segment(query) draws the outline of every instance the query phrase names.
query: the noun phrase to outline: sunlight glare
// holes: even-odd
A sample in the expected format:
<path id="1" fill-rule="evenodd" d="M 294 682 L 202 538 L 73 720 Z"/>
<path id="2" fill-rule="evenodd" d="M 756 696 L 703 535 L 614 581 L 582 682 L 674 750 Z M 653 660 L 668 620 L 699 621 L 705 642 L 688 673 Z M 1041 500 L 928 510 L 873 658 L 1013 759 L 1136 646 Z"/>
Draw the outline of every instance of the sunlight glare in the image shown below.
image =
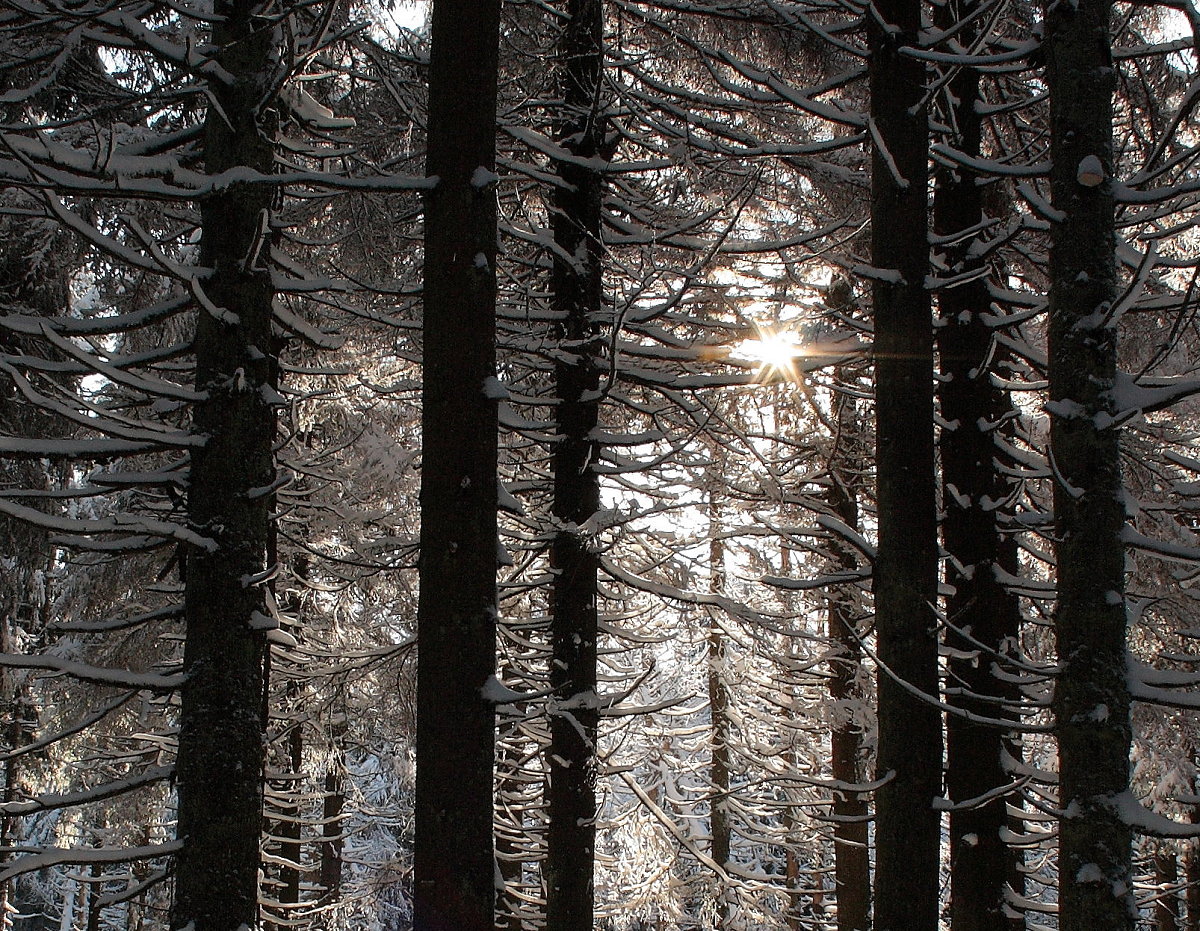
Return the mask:
<path id="1" fill-rule="evenodd" d="M 757 363 L 759 367 L 756 373 L 756 379 L 763 382 L 778 379 L 798 382 L 800 375 L 796 363 L 805 354 L 800 336 L 795 332 L 756 325 L 757 333 L 755 337 L 744 340 L 733 349 L 732 355 Z"/>

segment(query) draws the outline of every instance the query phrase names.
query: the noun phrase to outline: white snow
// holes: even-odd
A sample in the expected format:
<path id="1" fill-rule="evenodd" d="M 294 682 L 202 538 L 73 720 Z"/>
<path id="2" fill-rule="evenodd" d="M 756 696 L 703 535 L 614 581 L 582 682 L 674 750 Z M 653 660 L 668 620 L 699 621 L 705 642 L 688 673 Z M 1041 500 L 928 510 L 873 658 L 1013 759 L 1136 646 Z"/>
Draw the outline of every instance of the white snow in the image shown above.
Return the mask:
<path id="1" fill-rule="evenodd" d="M 486 679 L 480 690 L 482 697 L 488 702 L 494 704 L 506 704 L 529 699 L 532 695 L 516 691 L 503 684 L 494 673 Z"/>
<path id="2" fill-rule="evenodd" d="M 292 81 L 285 85 L 280 94 L 280 99 L 298 119 L 316 129 L 328 130 L 352 128 L 358 124 L 353 117 L 336 117 L 332 110 L 318 102 L 299 82 Z"/>
<path id="3" fill-rule="evenodd" d="M 1093 153 L 1083 158 L 1078 164 L 1076 177 L 1079 184 L 1086 187 L 1097 187 L 1105 180 L 1105 173 L 1099 158 Z"/>
<path id="4" fill-rule="evenodd" d="M 477 189 L 482 189 L 499 181 L 499 176 L 493 171 L 483 166 L 479 166 L 474 171 L 471 178 L 471 185 Z"/>
<path id="5" fill-rule="evenodd" d="M 483 383 L 483 392 L 485 397 L 494 400 L 505 400 L 509 398 L 509 392 L 507 386 L 495 376 L 488 376 Z"/>

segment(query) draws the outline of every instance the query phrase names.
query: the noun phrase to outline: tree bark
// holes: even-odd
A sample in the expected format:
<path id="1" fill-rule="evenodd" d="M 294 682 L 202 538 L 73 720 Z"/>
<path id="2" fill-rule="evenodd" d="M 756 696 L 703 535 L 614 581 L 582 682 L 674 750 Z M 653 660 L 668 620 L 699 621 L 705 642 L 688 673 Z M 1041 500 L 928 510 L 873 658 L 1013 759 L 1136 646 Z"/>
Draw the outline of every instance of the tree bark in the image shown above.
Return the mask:
<path id="1" fill-rule="evenodd" d="M 329 903 L 335 902 L 341 897 L 343 836 L 343 814 L 346 800 L 345 783 L 345 744 L 348 728 L 344 707 L 340 701 L 333 705 L 333 718 L 330 725 L 331 751 L 325 766 L 322 811 L 322 830 L 319 878 L 322 891 L 322 901 Z"/>
<path id="2" fill-rule="evenodd" d="M 717 607 L 710 607 L 707 637 L 707 687 L 710 716 L 710 776 L 712 794 L 710 803 L 711 847 L 710 855 L 714 863 L 725 870 L 730 860 L 732 833 L 729 802 L 730 788 L 730 729 L 729 711 L 730 697 L 726 677 L 726 654 L 725 633 L 717 619 Z M 720 497 L 715 488 L 719 479 L 719 470 L 714 466 L 710 480 L 709 501 L 709 553 L 710 591 L 714 594 L 723 594 L 725 586 L 725 548 L 721 535 Z M 730 923 L 730 890 L 725 887 L 724 881 L 719 875 L 716 879 L 717 928 L 724 930 Z M 711 452 L 714 457 L 722 455 L 715 447 Z"/>
<path id="3" fill-rule="evenodd" d="M 292 721 L 287 743 L 288 750 L 289 772 L 283 787 L 284 801 L 279 822 L 280 856 L 286 862 L 281 865 L 279 902 L 282 906 L 279 915 L 285 922 L 291 911 L 301 903 L 301 875 L 303 859 L 303 813 L 300 801 L 303 795 L 303 733 L 301 721 Z"/>
<path id="4" fill-rule="evenodd" d="M 176 859 L 172 928 L 196 931 L 228 931 L 257 925 L 264 738 L 264 592 L 261 581 L 267 561 L 270 498 L 260 491 L 274 482 L 275 415 L 266 388 L 273 381 L 272 290 L 267 235 L 273 194 L 266 185 L 235 184 L 201 202 L 200 264 L 212 270 L 201 283 L 210 306 L 199 309 L 195 336 L 196 386 L 206 397 L 194 405 L 193 428 L 207 443 L 192 453 L 188 500 L 189 524 L 194 531 L 216 542 L 215 548 L 188 545 L 185 594 L 186 637 L 177 770 L 179 852 Z M 204 138 L 206 168 L 211 174 L 246 168 L 265 174 L 272 173 L 274 128 L 262 88 L 272 72 L 276 26 L 257 0 L 218 0 L 213 36 L 217 59 L 233 81 L 213 82 Z"/>
<path id="5" fill-rule="evenodd" d="M 1179 931 L 1180 907 L 1178 859 L 1173 848 L 1165 846 L 1155 853 L 1154 864 L 1158 893 L 1155 902 L 1155 923 L 1157 931 Z"/>
<path id="6" fill-rule="evenodd" d="M 595 854 L 598 709 L 597 698 L 598 578 L 600 561 L 587 528 L 600 506 L 599 478 L 595 470 L 601 450 L 594 436 L 599 417 L 603 302 L 602 177 L 593 164 L 604 147 L 605 121 L 600 98 L 603 69 L 603 5 L 601 0 L 567 0 L 561 47 L 564 121 L 559 131 L 559 144 L 575 158 L 559 162 L 552 225 L 555 244 L 552 287 L 559 350 L 554 368 L 558 432 L 553 455 L 555 532 L 551 555 L 554 580 L 551 625 L 551 743 L 548 756 L 548 820 L 545 871 L 548 926 L 560 931 L 592 931 L 594 920 L 593 878 Z"/>
<path id="7" fill-rule="evenodd" d="M 914 695 L 912 689 L 934 698 L 938 692 L 937 580 L 938 564 L 933 419 L 933 341 L 929 294 L 924 286 L 928 268 L 926 67 L 901 49 L 920 46 L 921 6 L 919 0 L 880 0 L 866 18 L 870 53 L 871 121 L 875 142 L 872 161 L 872 222 L 873 308 L 875 337 L 878 548 L 874 572 L 877 650 L 882 667 L 878 679 L 878 776 L 886 780 L 876 797 L 875 931 L 935 931 L 939 913 L 939 815 L 932 801 L 941 794 L 942 770 L 941 715 L 931 700 Z"/>
<path id="8" fill-rule="evenodd" d="M 1184 865 L 1186 920 L 1187 931 L 1200 931 L 1200 854 L 1193 841 L 1188 847 L 1184 855 Z"/>
<path id="9" fill-rule="evenodd" d="M 862 660 L 858 615 L 851 592 L 835 589 L 829 596 L 827 623 L 829 640 L 829 696 L 838 708 L 831 731 L 831 775 L 836 782 L 854 784 L 861 782 L 862 728 L 847 705 L 864 699 L 856 683 Z M 868 931 L 871 900 L 867 801 L 861 792 L 838 788 L 833 793 L 834 865 L 838 931 Z M 834 402 L 839 433 L 829 464 L 830 486 L 825 500 L 833 514 L 850 528 L 859 528 L 858 502 L 843 440 L 855 431 L 853 405 L 845 395 L 837 395 Z M 839 547 L 834 563 L 839 570 L 856 568 L 857 558 L 845 547 Z"/>
<path id="10" fill-rule="evenodd" d="M 1114 74 L 1109 32 L 1110 0 L 1082 0 L 1048 5 L 1045 16 L 1046 81 L 1050 97 L 1051 194 L 1055 213 L 1051 229 L 1048 369 L 1051 423 L 1050 461 L 1053 469 L 1058 596 L 1054 620 L 1060 669 L 1053 700 L 1060 772 L 1059 901 L 1061 931 L 1133 930 L 1137 914 L 1133 895 L 1131 833 L 1111 800 L 1128 790 L 1131 729 L 1124 595 L 1124 509 L 1118 428 L 1113 423 L 1118 334 L 1104 316 L 1118 294 L 1115 254 L 1112 139 Z"/>
<path id="11" fill-rule="evenodd" d="M 1019 698 L 993 674 L 1004 643 L 1019 634 L 1019 607 L 1000 580 L 1005 542 L 998 524 L 996 504 L 1007 499 L 1010 489 L 998 466 L 994 435 L 1011 409 L 1004 392 L 992 385 L 993 360 L 998 356 L 989 322 L 992 301 L 983 262 L 974 249 L 977 238 L 969 233 L 984 219 L 982 191 L 975 175 L 960 167 L 941 166 L 937 172 L 934 205 L 935 232 L 946 278 L 967 277 L 966 282 L 939 291 L 940 408 L 945 423 L 940 440 L 944 505 L 943 540 L 948 556 L 945 578 L 954 591 L 947 600 L 947 644 L 953 648 L 948 664 L 947 702 L 964 713 L 947 715 L 947 790 L 956 807 L 950 815 L 951 920 L 953 931 L 1012 931 L 1004 905 L 1014 857 L 1002 838 L 1007 825 L 1007 795 L 996 794 L 1009 780 L 1003 765 L 1005 730 L 966 718 L 1003 718 L 1002 700 Z M 946 86 L 947 123 L 956 129 L 949 142 L 967 157 L 981 156 L 980 75 L 975 68 L 961 67 Z M 961 20 L 975 8 L 972 1 L 944 6 L 946 28 Z"/>
<path id="12" fill-rule="evenodd" d="M 438 180 L 426 198 L 424 276 L 423 451 L 418 623 L 417 760 L 414 913 L 414 931 L 488 931 L 494 927 L 493 785 L 495 709 L 486 689 L 495 672 L 497 536 L 497 388 L 495 380 L 495 277 L 497 224 L 494 186 L 499 0 L 436 0 L 432 12 L 427 175 Z"/>

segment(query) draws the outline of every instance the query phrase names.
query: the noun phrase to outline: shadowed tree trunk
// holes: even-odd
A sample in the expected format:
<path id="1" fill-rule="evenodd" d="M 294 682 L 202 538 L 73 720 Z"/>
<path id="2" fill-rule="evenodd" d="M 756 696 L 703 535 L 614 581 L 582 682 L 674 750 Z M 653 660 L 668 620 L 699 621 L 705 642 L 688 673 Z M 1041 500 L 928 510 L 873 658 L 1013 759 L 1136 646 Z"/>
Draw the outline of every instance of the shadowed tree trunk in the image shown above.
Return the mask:
<path id="1" fill-rule="evenodd" d="M 1187 931 L 1200 931 L 1200 855 L 1193 840 L 1189 845 L 1184 857 L 1184 877 L 1186 884 L 1185 898 L 1186 912 L 1186 925 Z M 1193 821 L 1195 816 L 1193 812 Z"/>
<path id="2" fill-rule="evenodd" d="M 303 816 L 301 801 L 303 794 L 303 731 L 300 721 L 293 721 L 287 740 L 289 771 L 282 785 L 282 816 L 279 821 L 280 855 L 285 862 L 280 869 L 280 882 L 279 903 L 285 907 L 280 910 L 280 917 L 286 920 L 301 900 L 301 876 L 303 860 L 302 836 Z"/>
<path id="3" fill-rule="evenodd" d="M 69 280 L 77 261 L 73 249 L 68 253 L 64 236 L 50 235 L 39 226 L 9 216 L 0 225 L 0 303 L 6 310 L 51 318 L 66 313 L 70 305 Z M 44 529 L 25 524 L 5 514 L 0 519 L 0 588 L 0 653 L 38 652 L 45 644 L 45 627 L 52 600 L 47 592 L 42 607 L 35 604 L 36 577 L 48 578 L 54 563 L 54 550 Z M 0 741 L 6 756 L 3 766 L 3 789 L 0 800 L 7 805 L 23 797 L 30 787 L 24 784 L 28 758 L 10 754 L 29 743 L 38 726 L 39 708 L 31 688 L 34 678 L 28 671 L 0 668 Z M 15 383 L 6 372 L 0 376 L 0 436 L 48 437 L 62 435 L 64 427 L 53 415 L 23 401 Z M 52 487 L 54 474 L 43 461 L 0 457 L 0 489 Z M 20 818 L 9 813 L 0 814 L 0 865 L 16 857 L 22 841 Z M 12 879 L 0 883 L 0 929 L 10 928 L 21 897 Z M 0 331 L 0 356 L 10 360 L 29 350 L 25 339 L 5 329 Z M 7 122 L 20 121 L 20 108 L 12 104 L 0 107 L 0 118 Z M 0 95 L 11 90 L 12 82 L 7 74 L 0 74 Z M 55 375 L 56 382 L 70 382 L 67 376 Z"/>
<path id="4" fill-rule="evenodd" d="M 710 713 L 710 743 L 711 751 L 710 776 L 712 796 L 710 804 L 711 844 L 711 859 L 723 869 L 727 867 L 731 854 L 730 781 L 730 749 L 729 690 L 726 681 L 726 635 L 718 620 L 718 608 L 714 605 L 708 609 L 709 619 L 706 647 L 708 701 Z M 725 548 L 721 533 L 720 494 L 715 490 L 719 477 L 719 469 L 714 466 L 710 478 L 710 489 L 708 495 L 710 592 L 723 595 L 725 586 Z M 728 927 L 730 917 L 730 891 L 719 875 L 716 879 L 717 918 L 715 926 L 721 929 Z M 714 447 L 711 454 L 720 457 L 721 451 Z"/>
<path id="5" fill-rule="evenodd" d="M 830 592 L 827 621 L 830 642 L 829 693 L 838 710 L 831 731 L 831 773 L 836 782 L 853 785 L 862 781 L 860 762 L 863 738 L 861 724 L 848 705 L 865 699 L 855 682 L 863 659 L 859 635 L 859 614 L 850 585 Z M 836 788 L 833 793 L 835 879 L 838 931 L 868 931 L 871 900 L 868 831 L 868 803 L 862 793 Z M 847 460 L 848 439 L 857 433 L 853 400 L 840 393 L 834 400 L 838 433 L 829 468 L 831 482 L 825 499 L 831 512 L 850 529 L 859 530 L 859 517 L 855 481 L 856 464 Z M 835 571 L 857 568 L 856 555 L 843 545 L 837 546 Z"/>
<path id="6" fill-rule="evenodd" d="M 343 702 L 334 703 L 330 728 L 331 751 L 325 766 L 322 812 L 322 832 L 319 877 L 324 902 L 335 902 L 341 897 L 343 836 L 343 813 L 346 799 L 345 786 L 345 742 L 348 729 Z"/>
<path id="7" fill-rule="evenodd" d="M 522 763 L 517 743 L 521 738 L 519 725 L 501 723 L 499 731 L 496 772 L 497 795 L 495 837 L 497 868 L 498 875 L 504 886 L 497 900 L 496 927 L 499 931 L 522 931 L 522 902 L 520 898 L 524 863 L 530 855 L 520 842 L 525 840 L 527 828 L 522 807 Z"/>
<path id="8" fill-rule="evenodd" d="M 1045 11 L 1046 81 L 1050 97 L 1051 194 L 1056 215 L 1051 225 L 1048 368 L 1051 424 L 1050 461 L 1054 471 L 1055 545 L 1058 597 L 1054 619 L 1060 669 L 1053 700 L 1060 772 L 1059 923 L 1060 931 L 1133 930 L 1137 914 L 1133 893 L 1131 834 L 1111 800 L 1128 790 L 1131 729 L 1124 594 L 1124 498 L 1114 394 L 1117 365 L 1117 332 L 1105 313 L 1118 296 L 1115 254 L 1112 139 L 1114 74 L 1109 33 L 1110 0 L 1081 0 L 1077 3 L 1052 3 Z"/>
<path id="9" fill-rule="evenodd" d="M 551 743 L 548 754 L 546 891 L 548 927 L 561 931 L 593 931 L 598 708 L 597 700 L 598 576 L 600 562 L 588 528 L 601 503 L 596 467 L 601 451 L 594 437 L 600 402 L 602 291 L 602 179 L 594 166 L 604 147 L 605 122 L 600 100 L 603 63 L 603 6 L 601 0 L 567 0 L 560 50 L 564 121 L 559 129 L 559 144 L 573 157 L 556 165 L 562 183 L 555 187 L 552 226 L 555 243 L 552 288 L 559 350 L 554 368 L 558 431 L 553 454 L 555 534 L 551 553 L 554 581 L 551 621 Z"/>
<path id="10" fill-rule="evenodd" d="M 427 175 L 436 179 L 425 204 L 422 518 L 419 573 L 414 912 L 414 931 L 490 931 L 494 926 L 493 770 L 495 710 L 489 683 L 495 684 L 497 531 L 497 401 L 500 391 L 495 378 L 495 274 L 497 235 L 494 182 L 499 0 L 436 0 L 432 9 Z"/>
<path id="11" fill-rule="evenodd" d="M 920 46 L 921 0 L 880 0 L 866 18 L 869 45 L 872 137 L 872 241 L 878 525 L 878 548 L 874 571 L 877 648 L 881 669 L 878 679 L 878 776 L 885 781 L 876 796 L 875 930 L 880 931 L 935 931 L 939 913 L 939 815 L 932 801 L 941 794 L 942 770 L 941 716 L 934 704 L 913 694 L 913 690 L 935 698 L 938 692 L 937 580 L 938 566 L 933 419 L 933 338 L 929 295 L 924 285 L 928 267 L 926 67 L 901 49 Z"/>
<path id="12" fill-rule="evenodd" d="M 1157 931 L 1179 931 L 1180 901 L 1178 886 L 1179 877 L 1178 860 L 1174 849 L 1168 846 L 1164 846 L 1155 853 L 1154 864 L 1158 896 L 1155 903 L 1155 922 Z"/>
<path id="13" fill-rule="evenodd" d="M 940 443 L 944 500 L 943 541 L 948 554 L 946 580 L 954 591 L 946 601 L 948 660 L 947 702 L 976 718 L 1003 718 L 1002 698 L 1019 698 L 995 676 L 997 657 L 1006 641 L 1019 635 L 1019 606 L 1001 582 L 1004 541 L 997 520 L 997 503 L 1005 500 L 1010 490 L 998 466 L 994 434 L 1010 411 L 1006 395 L 992 384 L 993 363 L 998 357 L 989 320 L 993 314 L 986 270 L 971 233 L 984 219 L 981 187 L 975 175 L 962 167 L 941 166 L 937 172 L 934 211 L 936 247 L 946 279 L 965 278 L 963 283 L 945 286 L 939 293 L 940 408 L 944 423 Z M 950 817 L 951 921 L 954 931 L 1011 931 L 1004 904 L 1014 857 L 1002 838 L 1007 825 L 1007 796 L 997 793 L 1009 781 L 1003 765 L 1005 731 L 952 713 L 947 716 L 947 791 L 955 806 Z M 956 128 L 949 142 L 969 159 L 981 156 L 980 78 L 978 70 L 964 66 L 956 71 L 945 88 L 947 123 Z M 970 0 L 942 7 L 946 28 L 964 19 L 975 6 Z"/>
<path id="14" fill-rule="evenodd" d="M 280 856 L 283 861 L 279 869 L 279 923 L 286 925 L 301 902 L 302 877 L 304 872 L 303 853 L 305 781 L 304 772 L 304 717 L 301 711 L 308 696 L 303 682 L 292 680 L 284 686 L 287 734 L 286 749 L 287 769 L 280 780 L 279 813 L 277 830 Z M 283 596 L 281 602 L 282 615 L 296 621 L 286 625 L 287 632 L 299 641 L 303 638 L 304 624 L 301 617 L 305 607 L 296 589 L 290 589 Z M 310 560 L 306 554 L 298 554 L 293 561 L 292 572 L 299 586 L 308 582 Z M 272 659 L 268 656 L 268 675 Z"/>
<path id="15" fill-rule="evenodd" d="M 188 500 L 189 525 L 214 545 L 188 545 L 185 590 L 186 637 L 177 770 L 179 852 L 176 859 L 172 928 L 196 931 L 228 931 L 257 925 L 264 738 L 264 572 L 267 563 L 270 496 L 259 491 L 273 485 L 275 418 L 267 388 L 273 380 L 272 287 L 266 234 L 273 195 L 269 186 L 234 184 L 201 202 L 200 265 L 214 270 L 201 282 L 209 305 L 199 308 L 195 336 L 196 386 L 205 396 L 194 404 L 193 429 L 207 441 L 192 453 Z M 264 5 L 253 0 L 218 0 L 213 35 L 217 59 L 233 80 L 213 83 L 204 134 L 206 170 L 213 174 L 244 168 L 270 175 L 274 166 L 272 116 L 262 89 L 269 77 L 278 28 Z"/>
<path id="16" fill-rule="evenodd" d="M 782 811 L 782 823 L 787 844 L 785 854 L 785 881 L 788 892 L 787 925 L 790 931 L 799 931 L 804 925 L 801 859 L 798 853 L 799 841 L 795 834 L 799 823 L 796 815 L 796 807 L 789 803 Z M 800 764 L 796 735 L 800 733 L 796 706 L 792 705 L 789 726 L 794 729 L 787 752 L 788 764 L 797 771 Z M 788 539 L 782 539 L 780 550 L 780 577 L 789 578 L 793 572 L 792 547 Z M 783 589 L 780 594 L 786 615 L 795 614 L 794 597 L 789 590 Z M 789 665 L 798 659 L 795 644 L 789 641 L 788 648 Z M 822 883 L 821 875 L 819 871 L 811 880 L 814 885 Z"/>

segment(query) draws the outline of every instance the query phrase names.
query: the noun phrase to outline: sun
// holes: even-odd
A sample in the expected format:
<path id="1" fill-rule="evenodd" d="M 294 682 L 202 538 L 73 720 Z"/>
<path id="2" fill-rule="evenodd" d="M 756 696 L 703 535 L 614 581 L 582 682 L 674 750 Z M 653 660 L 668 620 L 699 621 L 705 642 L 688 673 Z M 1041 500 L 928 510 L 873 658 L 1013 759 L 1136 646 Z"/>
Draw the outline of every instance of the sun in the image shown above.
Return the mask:
<path id="1" fill-rule="evenodd" d="M 742 341 L 733 348 L 732 355 L 757 363 L 756 380 L 763 382 L 781 380 L 796 382 L 800 380 L 800 373 L 796 362 L 806 354 L 800 337 L 796 332 L 755 324 L 757 336 Z"/>

